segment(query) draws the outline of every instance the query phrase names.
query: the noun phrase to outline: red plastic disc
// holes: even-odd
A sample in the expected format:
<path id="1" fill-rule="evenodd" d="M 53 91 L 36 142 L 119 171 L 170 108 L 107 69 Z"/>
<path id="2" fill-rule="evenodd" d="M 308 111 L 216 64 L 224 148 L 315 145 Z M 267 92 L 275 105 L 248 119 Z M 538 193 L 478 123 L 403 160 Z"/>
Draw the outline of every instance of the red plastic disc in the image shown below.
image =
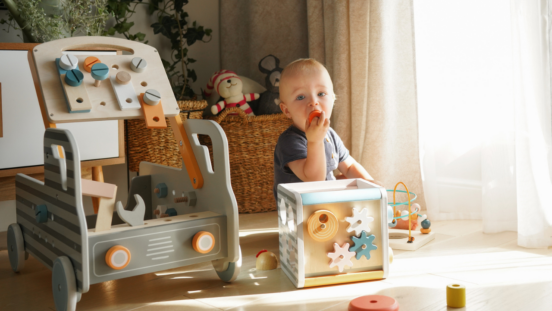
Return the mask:
<path id="1" fill-rule="evenodd" d="M 315 117 L 320 117 L 321 115 L 321 111 L 315 110 L 310 113 L 308 119 L 309 117 L 309 125 Z"/>
<path id="2" fill-rule="evenodd" d="M 353 299 L 350 303 L 348 309 L 350 311 L 399 311 L 399 306 L 398 302 L 394 299 L 390 297 L 382 295 L 368 295 Z"/>

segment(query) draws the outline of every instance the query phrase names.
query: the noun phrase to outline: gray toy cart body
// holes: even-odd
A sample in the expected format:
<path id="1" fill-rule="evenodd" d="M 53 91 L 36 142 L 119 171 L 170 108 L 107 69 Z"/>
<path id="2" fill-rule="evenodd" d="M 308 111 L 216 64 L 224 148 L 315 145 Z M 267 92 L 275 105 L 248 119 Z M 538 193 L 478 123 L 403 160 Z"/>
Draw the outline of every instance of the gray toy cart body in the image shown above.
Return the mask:
<path id="1" fill-rule="evenodd" d="M 204 186 L 198 190 L 192 187 L 185 166 L 179 169 L 143 162 L 140 166 L 140 176 L 132 180 L 126 211 L 132 210 L 136 203 L 135 195 L 139 195 L 144 201 L 147 208 L 144 225 L 130 226 L 125 223 L 112 226 L 111 230 L 99 232 L 88 228 L 82 201 L 80 157 L 76 142 L 68 130 L 58 129 L 47 129 L 44 136 L 44 149 L 45 179 L 44 183 L 22 174 L 16 175 L 16 197 L 17 223 L 9 226 L 8 233 L 8 244 L 10 263 L 15 272 L 22 270 L 28 252 L 53 271 L 52 284 L 57 310 L 74 310 L 82 293 L 86 293 L 92 284 L 204 262 L 211 260 L 218 275 L 224 281 L 231 282 L 237 277 L 241 263 L 237 203 L 231 187 L 229 167 L 228 144 L 223 131 L 215 122 L 203 120 L 187 120 L 184 125 L 204 179 Z M 112 269 L 106 262 L 106 253 L 112 246 L 122 245 L 130 251 L 131 257 L 127 266 L 120 270 Z M 195 251 L 192 245 L 193 236 L 202 230 L 213 234 L 215 242 L 212 250 L 205 254 Z M 209 135 L 213 143 L 215 172 L 212 168 L 207 147 L 200 145 L 197 134 Z M 176 209 L 177 216 L 155 219 L 153 211 L 158 205 Z M 158 197 L 153 190 L 161 183 L 165 184 L 168 190 L 165 197 Z M 196 198 L 185 203 L 174 199 L 185 196 Z M 63 155 L 59 155 L 59 146 L 63 147 Z"/>

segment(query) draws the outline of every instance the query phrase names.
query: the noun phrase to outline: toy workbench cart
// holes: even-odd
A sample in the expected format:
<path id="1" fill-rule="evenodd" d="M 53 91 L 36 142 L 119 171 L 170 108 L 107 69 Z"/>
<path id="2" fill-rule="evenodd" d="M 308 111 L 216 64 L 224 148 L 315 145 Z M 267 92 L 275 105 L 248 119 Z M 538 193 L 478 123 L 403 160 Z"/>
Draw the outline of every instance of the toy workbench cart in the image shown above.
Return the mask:
<path id="1" fill-rule="evenodd" d="M 281 267 L 284 272 L 294 284 L 298 288 L 383 279 L 387 277 L 389 270 L 389 264 L 392 259 L 392 251 L 388 245 L 388 210 L 386 189 L 360 179 L 280 184 L 277 191 L 279 222 L 279 236 Z"/>
<path id="2" fill-rule="evenodd" d="M 17 222 L 8 227 L 8 250 L 11 267 L 16 273 L 22 269 L 29 253 L 52 270 L 52 289 L 57 310 L 74 310 L 83 293 L 87 292 L 92 284 L 208 261 L 212 262 L 217 273 L 222 280 L 230 282 L 237 277 L 241 264 L 238 233 L 238 208 L 230 183 L 228 146 L 225 134 L 217 123 L 205 120 L 181 120 L 177 103 L 157 52 L 152 46 L 121 39 L 102 37 L 80 37 L 54 41 L 36 46 L 28 56 L 46 126 L 43 149 L 45 173 L 43 182 L 22 174 L 16 175 L 16 198 Z M 70 131 L 56 128 L 54 123 L 106 120 L 135 119 L 142 118 L 150 128 L 166 128 L 166 117 L 170 120 L 184 163 L 182 170 L 145 162 L 140 163 L 139 177 L 132 179 L 127 207 L 115 201 L 117 187 L 113 184 L 81 179 L 79 148 Z M 99 202 L 95 224 L 88 222 L 83 209 L 83 196 L 98 198 Z M 213 142 L 215 172 L 207 148 L 199 144 L 197 134 L 208 135 Z M 94 52 L 103 49 L 125 51 L 116 55 L 101 55 Z M 71 50 L 90 50 L 90 55 L 72 55 Z"/>

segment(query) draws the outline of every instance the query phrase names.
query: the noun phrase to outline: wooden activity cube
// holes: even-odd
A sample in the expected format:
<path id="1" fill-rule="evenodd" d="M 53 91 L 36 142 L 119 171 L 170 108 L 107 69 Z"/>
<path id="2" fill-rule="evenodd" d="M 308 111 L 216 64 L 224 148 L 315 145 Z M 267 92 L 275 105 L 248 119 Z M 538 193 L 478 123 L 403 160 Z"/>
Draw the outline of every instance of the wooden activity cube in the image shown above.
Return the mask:
<path id="1" fill-rule="evenodd" d="M 389 260 L 387 214 L 387 196 L 386 189 L 360 179 L 348 180 L 279 184 L 277 195 L 281 268 L 294 284 L 298 288 L 381 279 L 387 278 L 389 267 Z M 334 247 L 336 243 L 346 253 L 342 258 Z M 340 266 L 346 263 L 349 257 L 350 263 L 343 266 L 343 271 L 339 272 Z M 330 258 L 329 253 L 337 253 L 337 259 Z M 345 243 L 350 244 L 345 251 Z M 356 259 L 360 252 L 360 259 Z"/>

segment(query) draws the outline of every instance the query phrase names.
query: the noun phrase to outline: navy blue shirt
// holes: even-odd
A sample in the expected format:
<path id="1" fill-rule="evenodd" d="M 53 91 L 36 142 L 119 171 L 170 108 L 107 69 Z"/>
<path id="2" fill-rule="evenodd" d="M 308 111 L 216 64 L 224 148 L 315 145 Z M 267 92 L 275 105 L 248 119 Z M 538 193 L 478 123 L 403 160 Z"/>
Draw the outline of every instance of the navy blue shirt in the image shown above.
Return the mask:
<path id="1" fill-rule="evenodd" d="M 296 176 L 290 168 L 286 166 L 289 163 L 301 159 L 307 158 L 307 141 L 306 134 L 296 127 L 292 125 L 280 135 L 274 153 L 274 184 L 273 191 L 275 199 L 277 199 L 277 188 L 280 183 L 288 183 L 303 182 L 300 178 Z M 326 180 L 336 180 L 333 174 L 333 170 L 337 169 L 339 163 L 345 161 L 349 156 L 349 152 L 336 132 L 330 127 L 324 140 L 326 162 Z"/>

